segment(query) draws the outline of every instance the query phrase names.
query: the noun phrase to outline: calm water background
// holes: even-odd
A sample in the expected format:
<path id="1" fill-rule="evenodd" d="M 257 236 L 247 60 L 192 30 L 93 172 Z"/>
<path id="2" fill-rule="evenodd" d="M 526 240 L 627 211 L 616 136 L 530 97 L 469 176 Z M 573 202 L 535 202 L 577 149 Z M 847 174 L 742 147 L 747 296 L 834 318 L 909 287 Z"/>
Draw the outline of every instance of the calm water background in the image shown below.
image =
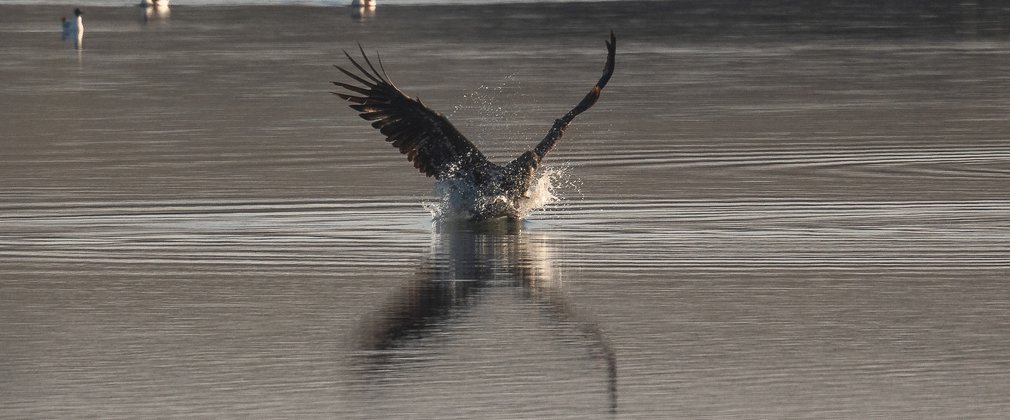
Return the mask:
<path id="1" fill-rule="evenodd" d="M 828 7 L 778 1 L 379 7 L 374 16 L 354 17 L 343 7 L 173 7 L 170 17 L 144 17 L 138 7 L 86 8 L 86 50 L 78 52 L 60 41 L 57 26 L 65 7 L 0 5 L 0 417 L 399 417 L 1000 418 L 1010 411 L 1010 141 L 1010 12 L 997 3 L 846 2 Z M 554 182 L 561 200 L 517 226 L 434 225 L 423 205 L 433 186 L 328 91 L 343 49 L 380 50 L 388 73 L 401 88 L 445 113 L 489 155 L 503 162 L 528 147 L 596 81 L 605 55 L 603 40 L 611 27 L 618 33 L 618 70 L 598 105 L 578 119 L 547 164 L 565 174 Z"/>

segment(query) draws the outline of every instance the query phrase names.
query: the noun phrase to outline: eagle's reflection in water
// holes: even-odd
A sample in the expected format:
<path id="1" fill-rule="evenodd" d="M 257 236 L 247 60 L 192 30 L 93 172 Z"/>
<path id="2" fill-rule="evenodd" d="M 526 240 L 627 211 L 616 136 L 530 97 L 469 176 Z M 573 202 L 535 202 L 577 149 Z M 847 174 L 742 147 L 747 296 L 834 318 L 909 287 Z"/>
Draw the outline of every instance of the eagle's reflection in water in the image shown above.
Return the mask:
<path id="1" fill-rule="evenodd" d="M 399 357 L 398 350 L 409 347 L 412 341 L 424 339 L 441 330 L 480 304 L 482 295 L 494 288 L 513 288 L 538 312 L 537 317 L 558 332 L 557 337 L 567 343 L 577 342 L 575 350 L 584 355 L 586 374 L 597 375 L 605 381 L 611 413 L 617 410 L 617 380 L 616 355 L 610 343 L 595 323 L 578 313 L 565 297 L 557 271 L 550 260 L 551 242 L 545 235 L 521 230 L 522 223 L 504 219 L 477 224 L 441 222 L 435 225 L 430 256 L 421 263 L 415 277 L 401 287 L 381 309 L 368 317 L 359 330 L 359 341 L 367 371 L 380 375 L 410 358 Z"/>

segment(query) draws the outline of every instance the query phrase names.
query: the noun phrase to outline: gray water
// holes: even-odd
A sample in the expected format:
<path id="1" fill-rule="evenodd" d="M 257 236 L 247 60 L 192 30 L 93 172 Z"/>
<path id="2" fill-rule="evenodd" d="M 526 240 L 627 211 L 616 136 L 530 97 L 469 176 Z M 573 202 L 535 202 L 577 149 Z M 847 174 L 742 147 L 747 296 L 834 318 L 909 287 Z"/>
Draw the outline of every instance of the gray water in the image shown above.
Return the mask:
<path id="1" fill-rule="evenodd" d="M 1010 410 L 1010 141 L 1010 12 L 997 3 L 848 2 L 817 6 L 785 2 L 688 2 L 456 6 L 388 6 L 358 18 L 342 7 L 173 7 L 170 16 L 148 16 L 137 7 L 87 8 L 85 49 L 77 52 L 58 38 L 63 7 L 0 5 L 0 418 L 50 418 L 1004 418 Z M 516 226 L 434 223 L 423 203 L 432 199 L 432 184 L 330 92 L 343 49 L 378 51 L 396 85 L 444 113 L 490 157 L 503 162 L 532 146 L 599 78 L 609 28 L 618 34 L 618 69 L 597 105 L 577 119 L 546 164 L 563 175 L 553 180 L 557 201 Z"/>

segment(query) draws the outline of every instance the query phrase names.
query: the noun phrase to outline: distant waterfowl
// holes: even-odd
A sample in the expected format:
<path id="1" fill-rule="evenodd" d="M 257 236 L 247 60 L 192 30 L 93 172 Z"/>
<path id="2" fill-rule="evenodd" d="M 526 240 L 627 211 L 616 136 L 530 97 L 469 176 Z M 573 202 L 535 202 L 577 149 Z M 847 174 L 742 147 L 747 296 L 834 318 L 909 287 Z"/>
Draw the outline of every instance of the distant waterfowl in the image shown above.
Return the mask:
<path id="1" fill-rule="evenodd" d="M 143 15 L 145 22 L 155 19 L 167 19 L 170 15 L 169 0 L 144 0 L 139 4 L 143 9 Z"/>
<path id="2" fill-rule="evenodd" d="M 351 6 L 352 7 L 356 7 L 361 8 L 370 9 L 374 10 L 376 6 L 376 0 L 353 0 Z"/>
<path id="3" fill-rule="evenodd" d="M 72 25 L 70 21 L 69 22 L 65 16 L 61 17 L 61 21 L 62 31 L 61 40 L 65 41 L 72 36 Z"/>
<path id="4" fill-rule="evenodd" d="M 427 107 L 417 98 L 411 99 L 390 82 L 380 60 L 378 64 L 381 72 L 377 70 L 359 45 L 367 69 L 345 52 L 348 59 L 360 73 L 356 74 L 339 66 L 334 66 L 362 86 L 339 82 L 332 83 L 354 94 L 333 93 L 351 103 L 350 107 L 377 129 L 425 175 L 441 180 L 451 180 L 464 209 L 473 220 L 481 220 L 499 217 L 519 218 L 522 201 L 529 198 L 529 191 L 535 172 L 546 155 L 562 136 L 566 128 L 576 116 L 590 108 L 597 100 L 613 73 L 615 66 L 616 38 L 612 31 L 607 42 L 608 54 L 601 78 L 586 96 L 571 110 L 555 122 L 544 138 L 534 147 L 503 167 L 492 163 L 441 114 Z"/>
<path id="5" fill-rule="evenodd" d="M 351 15 L 353 19 L 360 20 L 365 20 L 370 19 L 375 17 L 376 10 L 374 6 L 370 7 L 355 7 L 351 6 Z"/>
<path id="6" fill-rule="evenodd" d="M 82 12 L 79 8 L 75 8 L 74 13 L 76 17 L 76 21 L 72 27 L 73 37 L 75 41 L 74 45 L 76 49 L 82 49 L 83 47 L 84 26 L 83 23 Z"/>

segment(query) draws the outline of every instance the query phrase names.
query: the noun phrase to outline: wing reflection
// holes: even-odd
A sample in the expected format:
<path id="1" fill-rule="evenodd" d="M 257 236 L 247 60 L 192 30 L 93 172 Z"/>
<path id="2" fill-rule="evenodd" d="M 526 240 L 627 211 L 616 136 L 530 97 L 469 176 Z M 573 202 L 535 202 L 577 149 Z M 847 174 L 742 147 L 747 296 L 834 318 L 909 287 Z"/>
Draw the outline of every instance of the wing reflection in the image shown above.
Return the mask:
<path id="1" fill-rule="evenodd" d="M 503 221 L 499 223 L 471 224 L 441 224 L 435 228 L 430 255 L 419 267 L 417 276 L 402 287 L 383 308 L 366 321 L 362 327 L 359 341 L 369 372 L 383 372 L 404 359 L 396 352 L 410 345 L 412 341 L 429 337 L 480 303 L 482 294 L 491 288 L 509 287 L 520 289 L 520 295 L 540 310 L 543 320 L 557 327 L 559 338 L 585 346 L 587 359 L 595 366 L 604 365 L 611 412 L 616 411 L 617 401 L 616 355 L 610 343 L 597 324 L 580 315 L 566 299 L 560 288 L 560 280 L 550 262 L 551 244 L 546 236 L 520 231 L 518 223 Z"/>

